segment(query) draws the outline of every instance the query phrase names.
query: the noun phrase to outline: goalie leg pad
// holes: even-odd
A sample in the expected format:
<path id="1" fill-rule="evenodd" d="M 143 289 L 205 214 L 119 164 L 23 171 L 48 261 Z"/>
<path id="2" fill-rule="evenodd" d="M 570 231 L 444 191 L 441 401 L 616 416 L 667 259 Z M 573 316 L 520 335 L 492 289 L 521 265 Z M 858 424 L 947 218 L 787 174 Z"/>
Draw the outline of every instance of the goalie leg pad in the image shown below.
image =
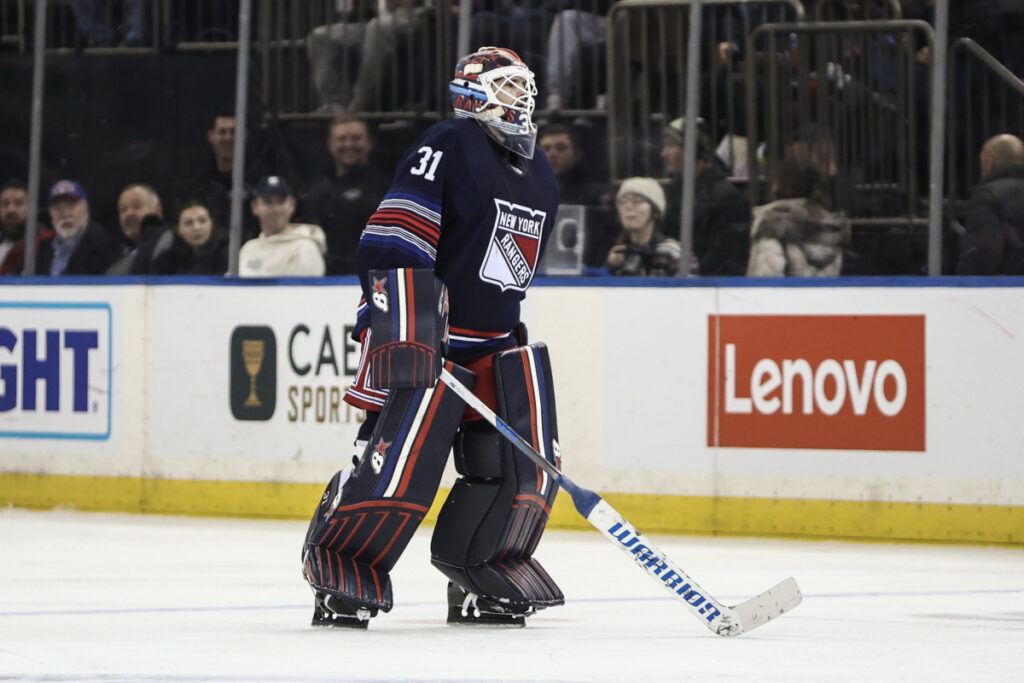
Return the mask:
<path id="1" fill-rule="evenodd" d="M 532 556 L 545 527 L 557 490 L 556 482 L 502 439 L 489 424 L 464 424 L 456 441 L 456 467 L 461 475 L 440 512 L 432 541 L 432 563 L 456 584 L 472 594 L 523 610 L 561 604 L 565 599 L 557 585 Z M 541 343 L 499 353 L 494 361 L 499 415 L 552 462 L 558 464 L 554 393 L 546 347 Z"/>
<path id="2" fill-rule="evenodd" d="M 448 296 L 446 287 L 434 274 L 432 269 L 397 268 L 388 270 L 369 270 L 371 326 L 368 356 L 371 386 L 375 389 L 432 387 L 440 375 L 444 349 L 448 336 Z"/>
<path id="3" fill-rule="evenodd" d="M 433 501 L 464 406 L 463 401 L 442 382 L 430 388 L 392 390 L 378 418 L 362 456 L 354 468 L 340 472 L 331 480 L 311 521 L 303 548 L 303 572 L 315 593 L 329 594 L 348 607 L 389 611 L 393 603 L 389 574 Z M 473 385 L 474 375 L 465 369 L 448 362 L 447 369 L 469 387 Z"/>

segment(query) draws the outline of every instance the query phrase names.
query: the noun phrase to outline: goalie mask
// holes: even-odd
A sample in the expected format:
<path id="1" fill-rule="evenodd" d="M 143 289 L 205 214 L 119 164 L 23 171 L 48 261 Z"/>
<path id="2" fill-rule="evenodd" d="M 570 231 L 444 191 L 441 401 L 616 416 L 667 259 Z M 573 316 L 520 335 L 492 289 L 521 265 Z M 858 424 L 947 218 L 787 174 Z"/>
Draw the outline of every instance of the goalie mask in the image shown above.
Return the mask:
<path id="1" fill-rule="evenodd" d="M 456 116 L 474 118 L 482 124 L 490 136 L 503 147 L 526 158 L 533 158 L 537 129 L 532 119 L 537 91 L 534 74 L 513 50 L 495 47 L 481 47 L 475 52 L 460 59 L 449 87 Z"/>

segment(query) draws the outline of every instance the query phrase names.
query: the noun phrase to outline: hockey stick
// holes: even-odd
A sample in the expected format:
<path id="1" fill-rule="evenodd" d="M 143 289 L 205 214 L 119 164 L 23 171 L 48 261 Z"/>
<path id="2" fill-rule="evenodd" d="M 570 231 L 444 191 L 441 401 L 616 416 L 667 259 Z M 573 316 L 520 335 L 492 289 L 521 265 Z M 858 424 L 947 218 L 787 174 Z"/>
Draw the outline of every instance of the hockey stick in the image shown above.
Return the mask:
<path id="1" fill-rule="evenodd" d="M 767 591 L 735 606 L 726 606 L 711 596 L 596 493 L 577 485 L 546 459 L 446 369 L 442 369 L 440 379 L 493 426 L 513 445 L 551 476 L 571 497 L 577 511 L 605 536 L 630 556 L 639 567 L 668 590 L 713 632 L 722 636 L 736 636 L 754 629 L 796 607 L 803 600 L 800 590 L 794 578 L 788 578 Z"/>

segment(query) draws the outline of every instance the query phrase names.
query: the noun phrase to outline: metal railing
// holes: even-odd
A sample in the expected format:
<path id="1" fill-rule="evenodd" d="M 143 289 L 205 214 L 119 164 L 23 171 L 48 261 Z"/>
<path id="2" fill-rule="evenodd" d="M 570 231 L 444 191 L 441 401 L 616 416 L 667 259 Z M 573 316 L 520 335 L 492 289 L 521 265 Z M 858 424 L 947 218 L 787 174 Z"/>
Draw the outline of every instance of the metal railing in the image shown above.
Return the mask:
<path id="1" fill-rule="evenodd" d="M 669 122 L 684 114 L 686 61 L 690 2 L 686 0 L 625 0 L 612 7 L 608 23 L 608 150 L 611 179 L 615 181 L 634 175 L 660 177 L 664 175 L 659 155 L 662 131 Z M 749 61 L 745 38 L 754 27 L 773 21 L 804 20 L 803 5 L 796 0 L 704 0 L 701 23 L 700 113 L 705 123 L 705 130 L 716 144 L 726 135 L 745 135 L 747 123 L 744 64 Z"/>
<path id="2" fill-rule="evenodd" d="M 764 57 L 747 63 L 748 156 L 755 159 L 763 140 L 763 166 L 750 176 L 749 192 L 752 204 L 767 198 L 763 182 L 773 178 L 778 164 L 788 156 L 807 156 L 827 178 L 833 178 L 833 203 L 852 217 L 854 224 L 923 223 L 920 200 L 928 167 L 923 151 L 927 148 L 927 103 L 922 104 L 922 66 L 915 59 L 912 37 L 918 32 L 932 45 L 932 29 L 925 21 L 885 21 L 837 22 L 767 25 L 756 28 L 747 38 L 748 50 Z"/>
<path id="3" fill-rule="evenodd" d="M 818 0 L 812 3 L 809 14 L 814 21 L 842 21 L 902 19 L 902 9 L 898 0 Z"/>
<path id="4" fill-rule="evenodd" d="M 417 8 L 399 10 L 378 16 L 360 6 L 347 13 L 336 13 L 331 2 L 296 3 L 285 0 L 260 0 L 256 47 L 262 75 L 262 95 L 272 111 L 283 119 L 317 118 L 344 110 L 371 118 L 387 115 L 391 118 L 439 118 L 447 102 L 447 74 L 454 65 L 455 19 L 446 4 L 417 3 Z"/>
<path id="5" fill-rule="evenodd" d="M 46 50 L 51 53 L 68 53 L 77 52 L 102 53 L 133 52 L 157 49 L 159 42 L 158 30 L 160 5 L 164 0 L 49 0 L 47 4 L 46 35 Z M 26 37 L 21 43 L 21 49 L 28 50 L 30 46 L 27 36 L 29 28 L 25 26 Z M 35 4 L 30 0 L 21 0 L 28 5 Z"/>
<path id="6" fill-rule="evenodd" d="M 962 38 L 951 44 L 948 68 L 949 90 L 947 127 L 947 196 L 953 200 L 965 199 L 980 176 L 979 152 L 985 141 L 996 134 L 1011 133 L 1024 138 L 1024 80 L 1016 76 L 987 51 L 970 38 Z"/>
<path id="7" fill-rule="evenodd" d="M 933 69 L 915 53 L 922 45 L 934 49 L 934 32 L 927 22 L 898 20 L 807 23 L 798 0 L 704 0 L 700 45 L 700 111 L 714 143 L 729 135 L 745 138 L 751 204 L 767 200 L 766 186 L 787 154 L 808 154 L 836 181 L 833 200 L 861 227 L 900 225 L 913 232 L 942 212 L 924 210 L 927 185 L 946 166 L 946 197 L 965 198 L 978 174 L 977 150 L 988 137 L 1004 131 L 1024 136 L 1024 82 L 971 40 L 963 39 L 950 46 L 948 71 L 935 64 L 950 79 L 947 125 L 933 126 L 928 112 L 942 110 L 928 101 Z M 609 181 L 633 175 L 663 176 L 659 152 L 664 126 L 684 112 L 689 51 L 689 0 L 625 0 L 614 5 L 606 16 L 606 46 L 585 37 L 577 23 L 575 39 L 585 46 L 570 59 L 568 84 L 575 89 L 552 113 L 607 119 Z M 447 115 L 447 80 L 456 55 L 456 15 L 446 3 L 422 7 L 414 30 L 399 35 L 378 68 L 375 86 L 359 108 L 348 106 L 361 68 L 363 35 L 342 41 L 333 62 L 343 74 L 341 106 L 370 118 L 438 118 Z M 251 0 L 256 86 L 269 113 L 282 118 L 324 117 L 324 89 L 310 69 L 311 38 L 320 26 L 359 25 L 364 33 L 375 18 L 363 4 L 339 13 L 336 0 Z M 46 49 L 69 50 L 161 49 L 171 40 L 178 49 L 238 48 L 227 15 L 191 15 L 190 5 L 211 10 L 241 1 L 143 0 L 146 39 L 141 47 L 89 47 L 69 0 L 47 2 Z M 40 6 L 28 0 L 0 0 L 2 42 L 12 50 L 27 50 L 38 39 L 29 36 L 36 23 L 25 10 Z M 542 64 L 558 49 L 556 12 L 521 33 L 525 48 L 539 51 Z M 95 4 L 122 37 L 126 0 Z M 928 135 L 945 127 L 945 165 L 927 158 L 934 145 Z M 541 68 L 541 115 L 545 115 L 546 70 Z M 502 17 L 512 19 L 517 8 L 511 3 Z M 566 11 L 587 12 L 581 0 Z M 477 25 L 477 37 L 486 35 L 487 23 Z M 170 28 L 182 16 L 181 30 Z"/>
<path id="8" fill-rule="evenodd" d="M 25 0 L 0 0 L 0 49 L 13 50 L 20 52 L 24 51 L 26 46 L 25 7 Z"/>
<path id="9" fill-rule="evenodd" d="M 46 48 L 49 53 L 110 53 L 131 52 L 171 48 L 181 50 L 233 50 L 237 48 L 239 0 L 47 0 Z M 31 46 L 27 7 L 35 4 L 32 0 L 0 0 L 0 24 L 4 44 L 16 45 L 18 51 L 27 52 Z"/>
<path id="10" fill-rule="evenodd" d="M 161 45 L 172 46 L 180 50 L 231 50 L 237 48 L 239 36 L 239 0 L 154 0 L 157 7 L 153 15 L 159 14 L 159 31 Z"/>

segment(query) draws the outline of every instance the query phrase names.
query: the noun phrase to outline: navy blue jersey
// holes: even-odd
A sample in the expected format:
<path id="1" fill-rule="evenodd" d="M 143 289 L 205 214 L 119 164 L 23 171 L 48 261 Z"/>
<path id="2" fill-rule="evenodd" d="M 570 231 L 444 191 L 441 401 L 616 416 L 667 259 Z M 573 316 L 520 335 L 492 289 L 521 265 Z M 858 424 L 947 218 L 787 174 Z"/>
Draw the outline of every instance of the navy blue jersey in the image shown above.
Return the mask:
<path id="1" fill-rule="evenodd" d="M 558 205 L 557 181 L 545 154 L 538 148 L 533 160 L 511 155 L 491 144 L 484 129 L 472 119 L 454 119 L 432 125 L 400 161 L 391 186 L 362 233 L 356 257 L 364 298 L 359 308 L 355 338 L 370 323 L 365 302 L 368 270 L 401 267 L 431 267 L 448 288 L 450 300 L 450 345 L 452 359 L 460 363 L 516 344 L 512 331 L 519 321 L 520 303 L 531 282 L 552 229 Z"/>

